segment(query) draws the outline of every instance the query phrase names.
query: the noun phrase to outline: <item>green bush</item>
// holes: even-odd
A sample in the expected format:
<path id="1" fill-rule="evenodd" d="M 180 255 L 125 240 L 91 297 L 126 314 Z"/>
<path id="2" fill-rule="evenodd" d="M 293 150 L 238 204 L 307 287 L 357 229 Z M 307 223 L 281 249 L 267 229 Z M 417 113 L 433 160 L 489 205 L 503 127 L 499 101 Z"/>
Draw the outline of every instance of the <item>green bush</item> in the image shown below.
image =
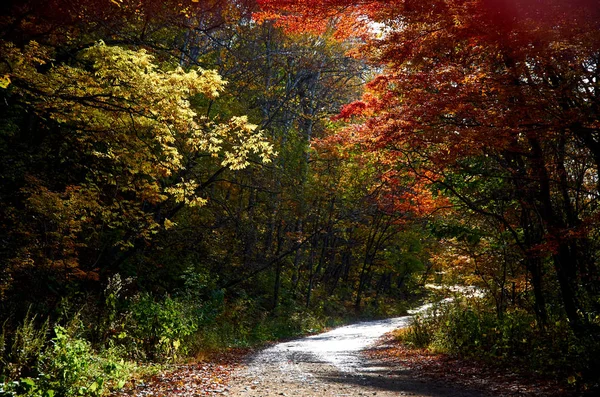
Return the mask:
<path id="1" fill-rule="evenodd" d="M 470 356 L 498 365 L 509 365 L 515 368 L 522 368 L 558 377 L 570 383 L 584 382 L 590 379 L 598 378 L 597 372 L 599 361 L 600 348 L 591 337 L 587 339 L 576 338 L 565 320 L 556 319 L 544 327 L 540 327 L 534 315 L 521 309 L 511 309 L 499 316 L 494 310 L 473 300 L 461 300 L 440 306 L 423 316 L 415 316 L 410 327 L 396 334 L 399 340 L 416 347 L 427 347 L 433 350 L 459 356 Z"/>
<path id="2" fill-rule="evenodd" d="M 41 363 L 39 367 L 41 371 L 40 378 L 43 389 L 48 392 L 52 391 L 60 396 L 81 395 L 100 395 L 103 385 L 102 378 L 96 379 L 92 376 L 95 358 L 89 342 L 78 338 L 66 329 L 57 325 L 54 329 L 55 336 L 52 340 L 52 345 L 40 359 Z"/>
<path id="3" fill-rule="evenodd" d="M 456 354 L 471 354 L 475 347 L 481 348 L 485 332 L 482 327 L 481 317 L 472 308 L 464 308 L 459 305 L 450 305 L 444 310 L 443 319 L 439 324 L 439 328 L 435 332 L 433 340 L 434 346 L 446 351 Z"/>
<path id="4" fill-rule="evenodd" d="M 429 346 L 432 342 L 435 329 L 432 322 L 425 321 L 421 316 L 415 316 L 410 326 L 396 334 L 397 338 L 411 346 L 419 348 L 424 348 Z"/>
<path id="5" fill-rule="evenodd" d="M 186 338 L 194 334 L 198 329 L 202 314 L 194 304 L 184 300 L 172 298 L 168 296 L 161 300 L 157 300 L 149 294 L 143 294 L 136 297 L 127 308 L 128 312 L 124 315 L 125 319 L 117 333 L 117 338 L 121 344 L 125 345 L 130 354 L 138 358 L 162 361 L 176 359 L 178 354 L 187 351 Z"/>
<path id="6" fill-rule="evenodd" d="M 189 350 L 194 354 L 199 353 L 203 350 L 209 350 L 233 347 L 241 347 L 256 346 L 268 341 L 272 341 L 283 338 L 289 338 L 325 329 L 326 321 L 325 317 L 317 315 L 303 307 L 288 304 L 279 306 L 276 312 L 270 312 L 262 307 L 256 300 L 241 297 L 236 300 L 230 301 L 219 309 L 219 314 L 209 321 L 205 321 L 200 325 L 193 341 L 195 345 Z"/>
<path id="7" fill-rule="evenodd" d="M 41 356 L 39 367 L 41 371 L 38 382 L 40 393 L 35 395 L 43 396 L 56 394 L 58 396 L 102 396 L 109 391 L 122 388 L 126 382 L 137 370 L 136 365 L 123 359 L 124 353 L 121 349 L 114 347 L 105 350 L 100 354 L 93 351 L 88 341 L 77 337 L 75 330 L 56 326 L 54 330 L 56 336 L 52 340 L 52 346 Z"/>
<path id="8" fill-rule="evenodd" d="M 136 373 L 141 372 L 139 367 L 133 363 L 124 360 L 125 354 L 123 348 L 113 345 L 99 353 L 92 348 L 91 344 L 80 336 L 82 332 L 81 321 L 76 317 L 65 326 L 56 325 L 53 329 L 54 336 L 48 341 L 45 340 L 47 323 L 40 329 L 35 329 L 30 319 L 24 322 L 15 338 L 18 342 L 13 346 L 35 346 L 36 356 L 32 362 L 27 364 L 27 371 L 7 373 L 0 382 L 0 396 L 12 397 L 17 396 L 37 397 L 102 396 L 113 390 L 120 389 Z M 25 338 L 24 333 L 30 335 Z M 14 364 L 11 368 L 17 368 Z"/>

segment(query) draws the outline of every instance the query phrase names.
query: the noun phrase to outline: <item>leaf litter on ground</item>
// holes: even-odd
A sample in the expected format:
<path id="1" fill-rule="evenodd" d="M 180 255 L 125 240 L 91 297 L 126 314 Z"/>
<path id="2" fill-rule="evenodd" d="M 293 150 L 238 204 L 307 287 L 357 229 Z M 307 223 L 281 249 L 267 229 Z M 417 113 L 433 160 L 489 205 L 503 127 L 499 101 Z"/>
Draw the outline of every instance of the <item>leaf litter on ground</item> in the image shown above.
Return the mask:
<path id="1" fill-rule="evenodd" d="M 550 397 L 563 397 L 573 395 L 562 385 L 555 380 L 546 378 L 532 373 L 523 368 L 504 368 L 473 359 L 452 357 L 446 354 L 436 353 L 426 349 L 412 347 L 394 338 L 393 334 L 389 333 L 379 340 L 377 344 L 363 353 L 367 359 L 379 361 L 388 366 L 396 366 L 412 370 L 417 377 L 438 381 L 445 383 L 451 383 L 483 391 L 497 397 L 535 397 L 539 396 Z"/>
<path id="2" fill-rule="evenodd" d="M 222 395 L 228 391 L 228 384 L 232 371 L 244 361 L 244 357 L 250 353 L 250 349 L 230 349 L 226 351 L 210 354 L 197 363 L 169 365 L 164 372 L 127 386 L 122 390 L 111 395 L 114 397 L 127 397 L 131 396 L 142 397 L 193 397 Z"/>

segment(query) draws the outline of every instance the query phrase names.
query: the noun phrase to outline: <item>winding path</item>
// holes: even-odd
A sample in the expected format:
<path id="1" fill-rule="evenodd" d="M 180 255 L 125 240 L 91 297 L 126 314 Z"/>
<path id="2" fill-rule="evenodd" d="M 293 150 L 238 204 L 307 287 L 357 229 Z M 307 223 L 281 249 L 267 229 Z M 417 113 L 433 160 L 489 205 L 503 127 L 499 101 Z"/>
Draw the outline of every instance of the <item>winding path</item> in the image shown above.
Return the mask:
<path id="1" fill-rule="evenodd" d="M 355 396 L 380 396 L 480 397 L 485 395 L 480 392 L 461 389 L 420 379 L 410 370 L 400 367 L 388 367 L 383 364 L 366 360 L 360 352 L 374 345 L 377 339 L 396 328 L 406 327 L 410 320 L 410 316 L 377 321 L 363 322 L 338 328 L 325 333 L 275 345 L 254 355 L 243 368 L 234 374 L 228 395 L 233 396 L 261 397 L 284 396 L 312 397 Z"/>

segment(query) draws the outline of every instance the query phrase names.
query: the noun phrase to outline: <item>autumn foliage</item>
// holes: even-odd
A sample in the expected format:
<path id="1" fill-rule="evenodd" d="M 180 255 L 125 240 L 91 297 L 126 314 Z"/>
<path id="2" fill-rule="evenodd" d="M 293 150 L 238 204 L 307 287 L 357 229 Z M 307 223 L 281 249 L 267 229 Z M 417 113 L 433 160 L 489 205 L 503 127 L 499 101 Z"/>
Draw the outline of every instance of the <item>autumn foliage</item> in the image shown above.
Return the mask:
<path id="1" fill-rule="evenodd" d="M 162 348 L 172 353 L 193 333 L 198 345 L 216 343 L 211 337 L 242 342 L 312 329 L 325 323 L 324 317 L 354 313 L 390 314 L 421 285 L 433 280 L 479 286 L 498 321 L 514 311 L 525 311 L 540 335 L 553 328 L 573 336 L 578 348 L 597 346 L 600 323 L 600 211 L 600 104 L 599 100 L 600 8 L 592 0 L 396 0 L 91 1 L 29 0 L 3 3 L 0 18 L 0 261 L 0 311 L 11 314 L 6 330 L 25 329 L 28 306 L 56 321 L 69 299 L 88 308 L 86 338 L 93 346 L 143 346 L 145 359 Z M 5 356 L 14 361 L 18 343 L 12 335 Z M 129 329 L 162 329 L 169 335 L 139 334 Z M 571 375 L 578 379 L 593 377 L 592 359 L 588 373 Z M 194 318 L 194 327 L 184 328 L 185 318 Z M 31 356 L 20 368 L 33 368 Z"/>
<path id="2" fill-rule="evenodd" d="M 565 314 L 573 331 L 581 338 L 597 341 L 600 283 L 597 256 L 600 133 L 598 92 L 599 8 L 592 1 L 458 1 L 446 0 L 444 1 L 367 1 L 261 2 L 270 11 L 281 8 L 281 23 L 295 30 L 303 28 L 296 20 L 315 17 L 313 9 L 325 8 L 340 21 L 353 16 L 369 22 L 374 31 L 371 37 L 359 36 L 364 45 L 352 53 L 362 55 L 383 72 L 369 82 L 362 100 L 344 106 L 338 117 L 352 123 L 330 139 L 344 151 L 360 149 L 379 154 L 379 162 L 389 169 L 381 175 L 395 191 L 406 189 L 406 178 L 419 181 L 431 192 L 443 193 L 454 204 L 439 229 L 447 247 L 441 264 L 471 272 L 492 294 L 499 314 L 512 304 L 517 304 L 531 287 L 532 306 L 543 328 L 552 316 Z M 549 302 L 560 302 L 560 311 L 549 310 Z"/>

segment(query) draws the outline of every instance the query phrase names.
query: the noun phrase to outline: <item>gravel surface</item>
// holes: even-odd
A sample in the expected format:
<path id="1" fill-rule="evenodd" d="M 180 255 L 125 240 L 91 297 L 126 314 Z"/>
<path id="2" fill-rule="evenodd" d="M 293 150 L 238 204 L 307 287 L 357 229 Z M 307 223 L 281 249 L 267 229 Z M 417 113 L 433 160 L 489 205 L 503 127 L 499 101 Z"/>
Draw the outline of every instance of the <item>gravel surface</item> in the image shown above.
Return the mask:
<path id="1" fill-rule="evenodd" d="M 377 339 L 394 329 L 407 326 L 411 318 L 407 316 L 385 320 L 360 323 L 338 328 L 329 332 L 275 345 L 251 356 L 247 363 L 233 374 L 230 385 L 226 393 L 230 396 L 262 397 L 285 396 L 311 397 L 356 396 L 379 396 L 482 397 L 487 395 L 479 391 L 463 389 L 417 378 L 412 370 L 397 365 L 389 366 L 382 362 L 369 361 L 360 353 L 375 343 Z"/>

